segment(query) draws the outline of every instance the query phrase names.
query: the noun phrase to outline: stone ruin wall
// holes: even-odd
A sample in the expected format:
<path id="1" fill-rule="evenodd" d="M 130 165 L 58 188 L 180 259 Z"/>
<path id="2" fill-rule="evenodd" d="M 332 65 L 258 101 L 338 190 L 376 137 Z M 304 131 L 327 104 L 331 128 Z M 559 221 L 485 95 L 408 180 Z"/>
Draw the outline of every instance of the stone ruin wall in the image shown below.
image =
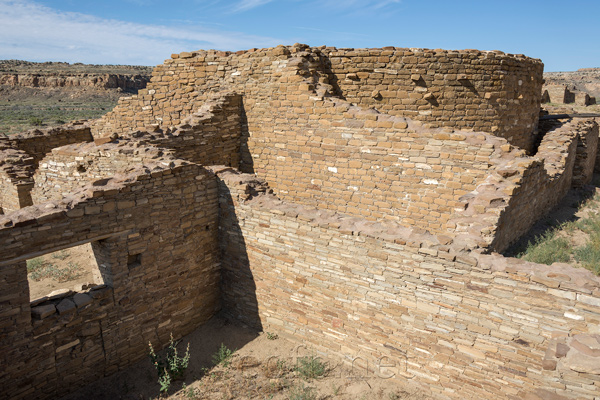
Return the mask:
<path id="1" fill-rule="evenodd" d="M 523 56 L 507 55 L 498 51 L 486 52 L 475 50 L 458 51 L 390 48 L 382 50 L 378 49 L 362 50 L 324 49 L 330 61 L 334 87 L 339 87 L 339 94 L 349 101 L 365 107 L 374 107 L 388 114 L 406 116 L 416 120 L 427 122 L 432 127 L 449 127 L 488 132 L 507 139 L 515 146 L 530 150 L 537 123 L 540 100 L 537 92 L 542 81 L 542 63 Z"/>
<path id="2" fill-rule="evenodd" d="M 11 397 L 54 392 L 65 379 L 75 387 L 122 368 L 143 356 L 148 339 L 163 345 L 175 319 L 166 317 L 180 307 L 187 311 L 174 335 L 193 329 L 221 306 L 228 314 L 258 328 L 275 330 L 316 347 L 317 351 L 368 366 L 370 374 L 380 370 L 383 355 L 390 358 L 395 378 L 419 381 L 428 392 L 447 398 L 507 398 L 590 397 L 600 388 L 597 351 L 600 345 L 600 280 L 589 272 L 562 265 L 542 266 L 485 253 L 514 241 L 537 216 L 549 211 L 564 189 L 588 181 L 597 152 L 597 126 L 593 121 L 566 125 L 545 137 L 535 157 L 530 157 L 515 143 L 489 133 L 436 128 L 402 115 L 392 115 L 346 102 L 327 69 L 326 51 L 296 46 L 229 54 L 213 52 L 183 53 L 158 67 L 148 91 L 122 101 L 114 112 L 91 126 L 96 143 L 72 145 L 47 153 L 35 175 L 37 200 L 56 199 L 6 216 L 0 236 L 27 255 L 0 254 L 3 272 L 18 293 L 5 298 L 6 312 L 0 322 L 19 344 L 11 351 L 31 355 L 32 361 L 1 376 L 2 380 L 18 376 L 20 384 L 12 388 Z M 107 284 L 59 299 L 43 299 L 29 304 L 24 259 L 91 240 L 100 264 L 111 265 L 113 272 L 104 278 Z M 77 375 L 57 370 L 30 380 L 19 373 L 36 373 L 40 360 L 47 368 L 62 353 L 85 372 Z M 51 344 L 39 359 L 32 355 L 36 327 L 62 327 L 42 337 Z M 212 289 L 176 297 L 171 310 L 167 288 L 205 284 Z M 138 229 L 141 236 L 120 236 L 102 223 L 107 217 L 121 228 L 137 230 L 137 223 L 159 224 Z M 173 227 L 190 228 L 183 220 L 193 223 L 200 242 L 170 234 Z M 75 176 L 92 184 L 74 200 L 57 199 L 77 187 Z M 102 337 L 95 327 L 77 334 L 78 323 L 68 319 L 81 313 L 81 323 L 97 318 Z M 547 187 L 553 187 L 551 201 L 522 207 Z M 134 340 L 124 340 L 138 317 L 147 322 Z M 72 232 L 56 243 L 39 233 L 54 230 Z M 167 249 L 177 271 L 161 261 L 161 249 Z M 178 203 L 179 193 L 197 193 L 193 202 Z M 522 70 L 541 67 L 539 61 L 522 59 Z M 102 360 L 103 371 L 93 371 L 85 359 Z M 173 211 L 161 209 L 166 193 L 172 196 Z M 93 180 L 116 172 L 130 174 L 127 178 Z M 208 171 L 187 162 L 225 165 Z M 210 261 L 194 261 L 207 245 Z M 141 221 L 150 207 L 156 207 L 152 221 Z M 472 93 L 457 91 L 457 105 Z M 188 271 L 192 282 L 183 282 L 178 275 Z M 135 254 L 141 254 L 140 265 L 128 263 Z M 148 307 L 145 296 L 151 296 L 156 307 Z M 144 190 L 127 189 L 144 181 Z M 163 232 L 169 243 L 154 241 Z M 407 203 L 398 202 L 397 193 L 405 194 Z M 127 159 L 145 166 L 127 167 Z M 132 311 L 142 303 L 144 311 L 137 315 Z M 143 313 L 160 313 L 151 321 Z M 104 300 L 87 304 L 95 296 Z M 236 169 L 257 174 L 240 174 Z"/>
<path id="3" fill-rule="evenodd" d="M 577 122 L 568 122 L 549 132 L 544 136 L 535 157 L 527 157 L 520 153 L 513 153 L 513 157 L 505 157 L 492 160 L 495 166 L 474 191 L 462 197 L 463 205 L 457 209 L 451 221 L 456 227 L 456 231 L 462 232 L 464 237 L 470 237 L 469 246 L 489 247 L 499 252 L 503 251 L 532 227 L 535 222 L 544 216 L 558 204 L 571 188 L 583 186 L 591 182 L 598 153 L 598 124 L 591 119 Z"/>
<path id="4" fill-rule="evenodd" d="M 163 158 L 162 164 L 167 165 L 175 159 L 172 155 L 156 149 L 146 147 L 141 149 L 126 143 L 116 146 L 112 144 L 95 145 L 94 142 L 74 145 L 64 146 L 53 150 L 48 156 L 43 159 L 33 177 L 34 185 L 30 195 L 34 204 L 40 204 L 50 200 L 58 201 L 81 188 L 84 183 L 90 183 L 105 178 L 109 178 L 121 173 L 128 173 L 144 163 L 150 162 Z"/>
<path id="5" fill-rule="evenodd" d="M 515 145 L 530 150 L 537 123 L 541 90 L 543 64 L 538 60 L 496 52 L 431 50 L 391 48 L 385 49 L 357 49 L 313 48 L 302 45 L 275 48 L 244 51 L 236 53 L 208 51 L 178 54 L 154 70 L 149 86 L 136 96 L 122 99 L 117 107 L 100 122 L 94 132 L 95 136 L 108 132 L 125 132 L 133 127 L 140 128 L 159 122 L 164 127 L 176 125 L 203 102 L 209 92 L 234 87 L 242 94 L 251 133 L 273 129 L 272 125 L 264 126 L 259 120 L 277 112 L 278 100 L 291 102 L 308 100 L 294 95 L 294 84 L 307 79 L 314 89 L 320 89 L 365 107 L 373 107 L 390 115 L 403 116 L 440 126 L 489 132 L 506 138 Z M 291 114 L 288 107 L 278 114 Z"/>
<path id="6" fill-rule="evenodd" d="M 35 129 L 25 133 L 13 135 L 9 137 L 0 137 L 0 213 L 14 211 L 33 204 L 31 197 L 31 190 L 33 186 L 32 176 L 39 163 L 52 149 L 74 143 L 88 142 L 93 140 L 89 127 L 79 123 L 73 123 L 57 128 Z"/>
<path id="7" fill-rule="evenodd" d="M 511 135 L 512 140 L 524 143 L 531 140 L 537 123 L 541 69 L 540 61 L 493 53 L 472 51 L 458 52 L 398 49 L 394 50 L 341 50 L 283 46 L 234 54 L 215 52 L 198 52 L 176 55 L 155 70 L 151 84 L 138 95 L 122 100 L 115 110 L 92 127 L 94 136 L 99 137 L 114 131 L 122 133 L 156 126 L 166 130 L 197 109 L 202 101 L 220 90 L 233 90 L 243 96 L 242 133 L 240 170 L 255 173 L 267 181 L 280 198 L 374 219 L 387 217 L 409 225 L 420 219 L 427 221 L 426 229 L 442 231 L 455 228 L 446 224 L 459 198 L 475 188 L 475 183 L 487 172 L 486 160 L 494 149 L 487 139 L 464 146 L 469 141 L 463 133 L 453 134 L 452 129 L 437 132 L 411 124 L 404 118 L 354 107 L 332 95 L 346 90 L 358 99 L 363 95 L 349 89 L 358 84 L 339 84 L 335 65 L 352 65 L 346 60 L 352 60 L 359 66 L 363 86 L 388 90 L 380 103 L 382 110 L 388 102 L 393 102 L 391 88 L 396 84 L 421 98 L 403 99 L 403 105 L 394 106 L 392 114 L 410 114 L 413 118 L 427 121 L 429 117 L 417 113 L 425 104 L 448 116 L 447 126 L 460 125 L 472 118 L 471 109 L 486 109 L 486 116 L 480 119 L 490 131 L 498 123 L 498 132 Z M 454 72 L 468 74 L 464 81 L 485 76 L 489 82 L 470 91 L 458 81 Z M 422 71 L 426 67 L 438 73 L 424 78 L 426 83 L 419 86 L 406 73 Z M 436 106 L 422 99 L 427 93 L 415 89 L 429 87 L 440 99 Z M 378 68 L 399 68 L 403 64 L 404 70 L 384 77 Z M 507 99 L 505 91 L 528 100 Z M 501 110 L 511 113 L 512 119 L 503 120 Z M 452 148 L 457 153 L 445 152 L 444 148 Z M 515 140 L 517 130 L 522 137 Z M 373 58 L 377 51 L 382 58 Z"/>
<path id="8" fill-rule="evenodd" d="M 218 210 L 215 178 L 201 167 L 179 161 L 168 167 L 156 162 L 114 179 L 98 181 L 65 199 L 31 207 L 0 217 L 0 279 L 2 290 L 0 361 L 2 365 L 0 392 L 3 398 L 54 398 L 92 381 L 115 372 L 145 356 L 149 341 L 159 346 L 168 342 L 170 333 L 178 337 L 189 333 L 212 316 L 219 309 L 219 259 L 217 242 Z M 91 242 L 106 284 L 93 286 L 86 291 L 30 301 L 25 261 L 38 255 L 86 243 Z"/>
<path id="9" fill-rule="evenodd" d="M 221 164 L 238 168 L 240 161 L 240 113 L 241 99 L 239 95 L 227 94 L 206 103 L 199 110 L 188 117 L 171 132 L 164 132 L 156 126 L 150 131 L 138 131 L 129 137 L 122 137 L 118 139 L 100 138 L 91 143 L 81 143 L 60 147 L 53 150 L 41 161 L 33 177 L 34 185 L 31 196 L 35 205 L 51 199 L 58 200 L 81 187 L 82 182 L 91 182 L 98 179 L 110 177 L 118 173 L 129 172 L 134 166 L 149 161 L 162 158 L 167 166 L 170 160 L 182 159 L 205 165 Z"/>
<path id="10" fill-rule="evenodd" d="M 391 376 L 408 381 L 417 380 L 441 398 L 524 398 L 541 399 L 592 398 L 600 389 L 600 358 L 594 355 L 600 343 L 580 353 L 574 349 L 565 360 L 555 357 L 556 343 L 572 343 L 574 334 L 579 341 L 600 339 L 600 279 L 587 271 L 566 266 L 548 267 L 495 255 L 463 255 L 451 239 L 443 235 L 433 236 L 383 223 L 368 223 L 358 218 L 288 203 L 266 195 L 246 201 L 249 184 L 237 173 L 227 170 L 219 173 L 221 216 L 224 309 L 235 318 L 266 331 L 276 331 L 315 348 L 320 354 L 340 356 L 367 376 Z"/>

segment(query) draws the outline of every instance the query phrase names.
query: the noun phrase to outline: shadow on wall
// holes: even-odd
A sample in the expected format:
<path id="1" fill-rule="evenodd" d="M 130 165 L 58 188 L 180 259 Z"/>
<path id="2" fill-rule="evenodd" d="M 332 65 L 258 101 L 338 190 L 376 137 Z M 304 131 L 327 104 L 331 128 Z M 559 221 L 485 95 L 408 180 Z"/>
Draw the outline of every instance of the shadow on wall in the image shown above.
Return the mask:
<path id="1" fill-rule="evenodd" d="M 326 75 L 328 80 L 328 84 L 332 86 L 333 93 L 332 94 L 337 97 L 343 100 L 346 100 L 342 90 L 339 85 L 337 76 L 333 73 L 331 62 L 328 56 L 322 55 L 322 67 L 323 71 Z"/>
<path id="2" fill-rule="evenodd" d="M 245 240 L 235 210 L 235 205 L 230 190 L 222 180 L 217 177 L 219 188 L 219 238 L 221 257 L 221 286 L 222 308 L 224 314 L 246 324 L 251 327 L 263 331 L 258 311 L 258 302 L 256 296 L 256 284 L 250 266 Z"/>
<path id="3" fill-rule="evenodd" d="M 247 117 L 242 98 L 240 102 L 240 131 L 240 159 L 239 170 L 242 172 L 255 174 L 253 158 L 248 147 L 249 135 L 248 122 Z"/>

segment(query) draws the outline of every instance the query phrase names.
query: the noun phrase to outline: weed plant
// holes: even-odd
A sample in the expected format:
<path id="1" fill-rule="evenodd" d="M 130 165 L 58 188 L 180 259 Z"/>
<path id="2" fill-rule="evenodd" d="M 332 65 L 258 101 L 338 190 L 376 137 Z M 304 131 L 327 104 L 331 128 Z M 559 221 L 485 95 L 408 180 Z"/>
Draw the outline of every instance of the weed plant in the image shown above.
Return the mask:
<path id="1" fill-rule="evenodd" d="M 571 246 L 566 238 L 556 236 L 556 231 L 553 230 L 540 237 L 533 243 L 529 243 L 524 253 L 520 255 L 521 258 L 532 262 L 549 265 L 555 262 L 570 262 Z"/>
<path id="2" fill-rule="evenodd" d="M 303 382 L 300 385 L 292 387 L 289 392 L 288 399 L 291 400 L 317 400 L 317 394 L 315 389 L 309 386 L 305 386 Z"/>
<path id="3" fill-rule="evenodd" d="M 158 374 L 158 381 L 161 393 L 165 393 L 168 391 L 173 380 L 182 379 L 185 372 L 189 364 L 190 357 L 189 342 L 187 346 L 185 355 L 181 358 L 179 355 L 176 347 L 179 342 L 174 341 L 172 333 L 170 336 L 170 342 L 165 355 L 164 359 L 158 356 L 155 352 L 151 343 L 149 341 L 149 357 Z"/>
<path id="4" fill-rule="evenodd" d="M 324 376 L 327 370 L 327 365 L 318 358 L 313 355 L 305 357 L 298 358 L 298 363 L 296 369 L 299 375 L 305 379 L 314 379 L 319 377 Z"/>
<path id="5" fill-rule="evenodd" d="M 222 365 L 227 368 L 231 363 L 231 359 L 235 351 L 236 350 L 231 350 L 226 346 L 222 343 L 220 347 L 214 355 L 213 353 L 212 360 L 214 365 Z"/>

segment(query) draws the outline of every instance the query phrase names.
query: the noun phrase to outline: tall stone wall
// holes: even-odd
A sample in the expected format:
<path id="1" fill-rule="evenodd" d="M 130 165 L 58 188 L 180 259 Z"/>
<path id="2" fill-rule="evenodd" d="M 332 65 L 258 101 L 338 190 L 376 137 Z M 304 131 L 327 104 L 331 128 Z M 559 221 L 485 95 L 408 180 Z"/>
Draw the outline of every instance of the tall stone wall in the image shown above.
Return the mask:
<path id="1" fill-rule="evenodd" d="M 600 359 L 596 353 L 600 345 L 600 280 L 588 271 L 566 267 L 549 267 L 486 255 L 463 256 L 449 239 L 441 236 L 420 235 L 414 231 L 279 201 L 268 195 L 258 195 L 245 202 L 247 189 L 240 186 L 241 177 L 225 172 L 218 174 L 226 190 L 220 191 L 221 219 L 222 266 L 225 285 L 224 295 L 227 312 L 248 324 L 281 332 L 316 349 L 321 356 L 338 355 L 357 368 L 369 368 L 365 373 L 397 379 L 413 379 L 428 387 L 431 393 L 452 398 L 558 398 L 594 398 L 600 387 Z M 567 356 L 556 355 L 557 342 L 566 345 Z"/>
<path id="2" fill-rule="evenodd" d="M 120 132 L 158 122 L 165 126 L 175 126 L 197 108 L 211 91 L 234 90 L 243 95 L 250 127 L 256 126 L 259 141 L 262 125 L 259 121 L 264 118 L 264 105 L 276 106 L 281 100 L 292 109 L 311 96 L 311 90 L 322 88 L 320 93 L 343 97 L 362 106 L 373 107 L 392 115 L 403 116 L 441 126 L 484 131 L 506 138 L 515 145 L 530 150 L 533 143 L 541 97 L 542 73 L 543 66 L 540 61 L 521 56 L 508 55 L 498 52 L 423 50 L 393 48 L 385 49 L 357 49 L 313 48 L 303 45 L 246 51 L 233 54 L 227 52 L 201 51 L 176 55 L 155 69 L 149 87 L 134 97 L 122 99 L 113 112 L 108 114 L 95 128 L 95 135 L 110 134 L 110 129 Z M 285 130 L 286 121 L 280 118 L 277 130 Z M 310 86 L 289 85 L 305 80 Z"/>
<path id="3" fill-rule="evenodd" d="M 110 374 L 144 357 L 150 340 L 158 349 L 168 343 L 170 333 L 177 338 L 189 333 L 215 313 L 219 306 L 219 259 L 217 243 L 218 215 L 217 190 L 214 176 L 197 165 L 174 162 L 170 167 L 157 162 L 147 170 L 139 169 L 118 178 L 99 181 L 62 200 L 23 209 L 0 217 L 0 335 L 3 339 L 0 343 L 0 398 L 55 398 L 91 381 Z M 91 241 L 105 284 L 84 291 L 30 301 L 25 259 Z"/>
<path id="4" fill-rule="evenodd" d="M 435 128 L 443 126 L 489 132 L 505 138 L 513 145 L 530 150 L 535 137 L 541 94 L 543 64 L 538 60 L 534 60 L 521 55 L 511 55 L 496 51 L 467 50 L 463 51 L 388 48 L 380 49 L 326 49 L 322 50 L 329 60 L 332 75 L 330 82 L 347 101 L 366 107 L 373 107 L 388 114 L 405 116 L 428 123 Z"/>
<path id="5" fill-rule="evenodd" d="M 488 158 L 505 144 L 485 134 L 434 130 L 402 117 L 365 110 L 333 96 L 337 91 L 330 67 L 342 62 L 332 56 L 335 49 L 320 50 L 299 45 L 229 54 L 211 51 L 179 54 L 155 69 L 151 85 L 136 96 L 124 99 L 115 110 L 93 125 L 93 135 L 98 137 L 115 132 L 125 135 L 139 129 L 176 131 L 186 116 L 195 113 L 207 99 L 218 96 L 218 91 L 234 89 L 242 97 L 241 120 L 240 170 L 251 172 L 266 180 L 281 198 L 323 207 L 354 215 L 364 215 L 371 219 L 384 218 L 393 219 L 407 225 L 421 224 L 423 228 L 437 232 L 456 228 L 446 224 L 461 196 L 473 190 L 489 168 Z M 497 72 L 486 79 L 511 94 L 520 87 L 527 100 L 498 103 L 496 91 L 489 96 L 479 96 L 476 108 L 496 107 L 511 113 L 526 112 L 536 116 L 527 122 L 533 126 L 537 120 L 536 98 L 529 96 L 529 91 L 538 84 L 535 72 L 542 67 L 538 61 L 516 57 L 514 69 L 507 59 L 513 57 L 492 53 L 457 52 L 458 58 L 446 57 L 453 52 L 441 53 L 423 52 L 430 57 L 444 58 L 444 64 L 429 66 L 440 73 L 446 68 L 448 73 L 470 71 L 474 74 L 469 79 L 481 78 L 473 72 L 489 68 Z M 403 51 L 379 50 L 383 57 L 397 62 Z M 422 97 L 410 76 L 404 70 L 396 79 L 410 85 Z M 486 127 L 506 115 L 484 116 L 475 117 L 487 123 Z M 474 93 L 459 91 L 447 94 L 447 101 L 454 95 L 458 102 L 466 102 L 461 96 Z M 521 127 L 522 116 L 514 114 L 509 121 Z M 461 105 L 454 121 L 465 121 Z M 349 58 L 358 65 L 362 65 L 358 59 Z M 504 70 L 497 70 L 497 65 L 503 65 Z M 413 107 L 420 107 L 416 99 Z M 445 81 L 436 82 L 443 87 Z"/>

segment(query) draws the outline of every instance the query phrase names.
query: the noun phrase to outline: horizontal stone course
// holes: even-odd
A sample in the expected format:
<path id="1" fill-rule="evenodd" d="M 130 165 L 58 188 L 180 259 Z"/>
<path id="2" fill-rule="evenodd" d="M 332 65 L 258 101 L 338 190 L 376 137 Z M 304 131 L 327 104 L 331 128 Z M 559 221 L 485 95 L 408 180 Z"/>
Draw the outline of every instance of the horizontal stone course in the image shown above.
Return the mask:
<path id="1" fill-rule="evenodd" d="M 0 332 L 15 339 L 0 345 L 0 358 L 28 360 L 0 374 L 0 385 L 17 399 L 39 393 L 55 396 L 128 366 L 144 355 L 148 341 L 164 346 L 171 330 L 176 338 L 192 330 L 220 309 L 257 329 L 273 329 L 314 347 L 319 354 L 368 363 L 367 373 L 376 373 L 381 357 L 388 357 L 395 378 L 419 381 L 429 395 L 444 398 L 589 398 L 598 389 L 599 375 L 579 355 L 594 357 L 600 314 L 600 280 L 589 272 L 562 265 L 543 266 L 490 254 L 509 245 L 573 187 L 589 183 L 596 156 L 598 128 L 594 121 L 569 122 L 547 133 L 535 149 L 542 64 L 537 60 L 495 52 L 387 48 L 361 49 L 313 48 L 300 44 L 239 52 L 198 51 L 178 54 L 155 69 L 151 84 L 137 95 L 121 99 L 114 111 L 84 127 L 74 141 L 44 144 L 51 132 L 39 134 L 39 149 L 32 140 L 0 142 L 0 177 L 11 183 L 0 187 L 0 205 L 8 211 L 0 217 L 0 282 L 10 288 L 1 296 Z M 25 259 L 91 241 L 104 285 L 67 290 L 29 301 Z"/>
<path id="2" fill-rule="evenodd" d="M 1 309 L 8 311 L 0 317 L 0 336 L 12 339 L 0 341 L 0 362 L 4 367 L 0 376 L 0 398 L 54 398 L 125 367 L 145 356 L 149 340 L 158 348 L 168 343 L 170 334 L 177 338 L 189 333 L 213 315 L 219 308 L 219 275 L 217 245 L 217 194 L 214 176 L 199 166 L 179 161 L 164 164 L 157 160 L 101 183 L 85 187 L 65 198 L 26 208 L 0 217 L 0 281 L 2 285 Z M 69 291 L 30 302 L 25 259 L 76 245 L 90 240 L 106 285 L 77 292 Z M 141 254 L 140 265 L 132 269 L 128 265 L 128 254 Z M 171 279 L 181 275 L 186 279 Z M 181 293 L 196 293 L 193 297 Z"/>
<path id="3" fill-rule="evenodd" d="M 600 294 L 600 279 L 587 271 L 564 266 L 560 269 L 487 255 L 461 256 L 459 249 L 442 244 L 434 235 L 422 235 L 389 223 L 369 223 L 360 219 L 284 202 L 268 195 L 260 195 L 248 201 L 238 196 L 240 176 L 226 171 L 219 173 L 221 206 L 229 207 L 221 221 L 221 245 L 223 258 L 224 308 L 235 317 L 265 330 L 275 329 L 312 346 L 322 355 L 338 355 L 350 362 L 357 356 L 365 357 L 374 367 L 383 355 L 394 361 L 398 378 L 418 378 L 433 394 L 445 396 L 507 398 L 513 393 L 518 397 L 561 381 L 563 387 L 552 389 L 552 393 L 569 398 L 594 395 L 600 378 L 565 367 L 560 372 L 543 372 L 542 357 L 554 335 L 593 331 L 600 319 L 600 307 L 583 309 L 587 295 L 574 289 L 554 290 L 568 277 L 583 290 Z M 565 382 L 583 381 L 587 387 L 576 391 L 565 389 Z M 450 257 L 438 257 L 443 252 Z M 467 385 L 455 387 L 461 381 Z"/>

